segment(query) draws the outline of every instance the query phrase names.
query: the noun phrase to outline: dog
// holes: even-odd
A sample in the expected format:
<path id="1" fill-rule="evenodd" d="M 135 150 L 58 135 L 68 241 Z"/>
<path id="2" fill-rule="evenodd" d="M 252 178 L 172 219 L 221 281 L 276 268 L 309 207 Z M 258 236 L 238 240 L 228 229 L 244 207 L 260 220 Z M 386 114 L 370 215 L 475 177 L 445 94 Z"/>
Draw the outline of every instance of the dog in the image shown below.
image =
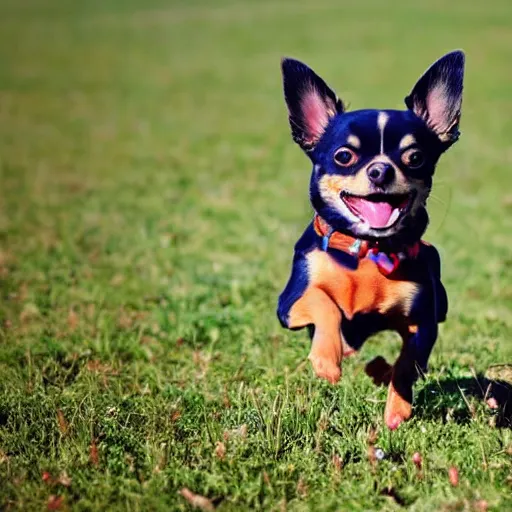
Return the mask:
<path id="1" fill-rule="evenodd" d="M 429 357 L 438 335 L 438 324 L 446 319 L 448 307 L 447 295 L 440 278 L 440 258 L 437 250 L 421 239 L 428 225 L 426 204 L 431 188 L 436 165 L 441 155 L 459 139 L 465 57 L 463 51 L 454 51 L 437 60 L 421 77 L 405 100 L 406 110 L 368 110 L 348 111 L 332 89 L 312 70 L 300 61 L 288 58 L 282 60 L 283 85 L 293 139 L 305 152 L 313 164 L 309 193 L 315 216 L 295 246 L 291 276 L 278 301 L 277 315 L 282 326 L 292 330 L 308 327 L 312 341 L 309 357 L 316 375 L 333 383 L 340 379 L 342 359 L 358 350 L 369 336 L 383 330 L 395 330 L 404 342 L 399 356 L 392 366 L 379 357 L 367 366 L 367 372 L 377 384 L 389 385 L 384 417 L 386 426 L 393 430 L 412 415 L 413 386 L 420 374 L 426 371 Z"/>

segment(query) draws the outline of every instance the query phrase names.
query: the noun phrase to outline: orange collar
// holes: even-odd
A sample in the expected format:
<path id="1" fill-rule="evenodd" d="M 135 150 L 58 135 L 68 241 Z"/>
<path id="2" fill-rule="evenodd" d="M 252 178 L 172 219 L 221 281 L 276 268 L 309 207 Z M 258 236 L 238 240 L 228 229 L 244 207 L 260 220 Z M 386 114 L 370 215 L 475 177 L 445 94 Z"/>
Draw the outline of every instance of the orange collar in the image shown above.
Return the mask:
<path id="1" fill-rule="evenodd" d="M 369 249 L 369 243 L 365 240 L 360 240 L 353 237 L 334 230 L 326 221 L 319 216 L 315 214 L 314 223 L 314 228 L 316 232 L 322 239 L 322 248 L 325 252 L 329 248 L 340 250 L 360 259 L 364 258 L 367 254 Z"/>
<path id="2" fill-rule="evenodd" d="M 413 246 L 407 248 L 405 251 L 397 253 L 386 253 L 379 251 L 378 245 L 372 245 L 366 240 L 357 239 L 353 237 L 334 230 L 326 221 L 319 216 L 315 215 L 313 225 L 316 232 L 322 239 L 322 250 L 326 251 L 330 248 L 348 253 L 353 256 L 356 261 L 365 258 L 371 259 L 377 266 L 382 274 L 389 275 L 397 269 L 401 261 L 407 258 L 417 258 L 420 247 L 420 242 L 416 242 Z"/>

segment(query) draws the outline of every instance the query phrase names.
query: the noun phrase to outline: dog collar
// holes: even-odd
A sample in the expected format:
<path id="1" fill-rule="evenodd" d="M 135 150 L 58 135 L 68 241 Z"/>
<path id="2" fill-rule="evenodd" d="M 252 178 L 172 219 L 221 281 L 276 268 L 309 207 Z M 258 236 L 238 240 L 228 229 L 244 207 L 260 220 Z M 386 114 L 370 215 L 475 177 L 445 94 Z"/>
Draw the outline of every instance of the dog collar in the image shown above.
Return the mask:
<path id="1" fill-rule="evenodd" d="M 378 242 L 370 243 L 369 241 L 356 238 L 334 230 L 326 221 L 316 214 L 313 223 L 315 231 L 322 239 L 321 245 L 323 251 L 328 251 L 329 248 L 349 253 L 356 261 L 367 258 L 374 262 L 382 274 L 387 276 L 393 273 L 404 259 L 411 258 L 416 258 L 419 252 L 420 241 L 402 251 L 395 253 L 391 253 L 380 251 Z"/>

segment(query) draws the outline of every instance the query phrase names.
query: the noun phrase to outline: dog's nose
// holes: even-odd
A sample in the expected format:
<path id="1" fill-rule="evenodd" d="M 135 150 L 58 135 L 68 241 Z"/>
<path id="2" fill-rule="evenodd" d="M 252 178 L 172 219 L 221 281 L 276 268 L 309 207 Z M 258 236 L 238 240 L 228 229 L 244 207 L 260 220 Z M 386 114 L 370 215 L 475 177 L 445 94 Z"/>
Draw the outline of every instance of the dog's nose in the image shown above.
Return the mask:
<path id="1" fill-rule="evenodd" d="M 393 180 L 394 174 L 394 170 L 391 164 L 380 162 L 376 162 L 370 166 L 367 170 L 367 174 L 370 181 L 374 184 L 378 186 L 382 186 L 388 184 Z"/>

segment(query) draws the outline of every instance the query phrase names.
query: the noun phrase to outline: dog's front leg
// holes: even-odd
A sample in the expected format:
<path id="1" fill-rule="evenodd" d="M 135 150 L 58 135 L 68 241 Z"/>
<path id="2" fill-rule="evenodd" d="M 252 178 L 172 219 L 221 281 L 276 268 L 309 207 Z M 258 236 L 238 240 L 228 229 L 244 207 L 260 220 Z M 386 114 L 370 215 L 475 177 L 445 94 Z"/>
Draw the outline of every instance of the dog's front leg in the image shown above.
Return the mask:
<path id="1" fill-rule="evenodd" d="M 311 362 L 316 375 L 333 383 L 337 382 L 341 376 L 341 365 L 343 354 L 341 332 L 341 312 L 338 307 L 324 291 L 311 285 L 304 293 L 300 299 L 295 302 L 289 313 L 289 328 L 297 328 L 312 325 L 313 331 L 311 351 L 308 357 Z"/>
<path id="2" fill-rule="evenodd" d="M 413 351 L 410 346 L 409 340 L 404 339 L 403 347 L 399 356 L 392 368 L 391 379 L 389 385 L 384 417 L 385 424 L 392 430 L 396 429 L 402 422 L 410 418 L 412 412 L 413 390 L 414 383 L 417 378 L 417 371 L 413 355 Z"/>
<path id="3" fill-rule="evenodd" d="M 402 334 L 403 342 L 401 353 L 393 366 L 391 380 L 389 387 L 384 417 L 386 425 L 393 430 L 410 417 L 412 413 L 413 389 L 414 384 L 418 377 L 418 370 L 426 371 L 428 358 L 437 338 L 437 324 L 432 320 L 423 324 L 410 326 L 407 332 Z"/>
<path id="4" fill-rule="evenodd" d="M 385 411 L 385 423 L 391 429 L 397 428 L 402 422 L 410 417 L 412 412 L 413 386 L 418 377 L 418 371 L 426 372 L 428 360 L 438 336 L 438 323 L 445 320 L 448 306 L 446 292 L 440 280 L 440 260 L 437 250 L 432 246 L 424 246 L 426 264 L 428 271 L 426 283 L 416 300 L 414 309 L 411 313 L 411 318 L 415 318 L 414 323 L 401 332 L 403 340 L 403 348 L 392 370 L 392 374 Z"/>

